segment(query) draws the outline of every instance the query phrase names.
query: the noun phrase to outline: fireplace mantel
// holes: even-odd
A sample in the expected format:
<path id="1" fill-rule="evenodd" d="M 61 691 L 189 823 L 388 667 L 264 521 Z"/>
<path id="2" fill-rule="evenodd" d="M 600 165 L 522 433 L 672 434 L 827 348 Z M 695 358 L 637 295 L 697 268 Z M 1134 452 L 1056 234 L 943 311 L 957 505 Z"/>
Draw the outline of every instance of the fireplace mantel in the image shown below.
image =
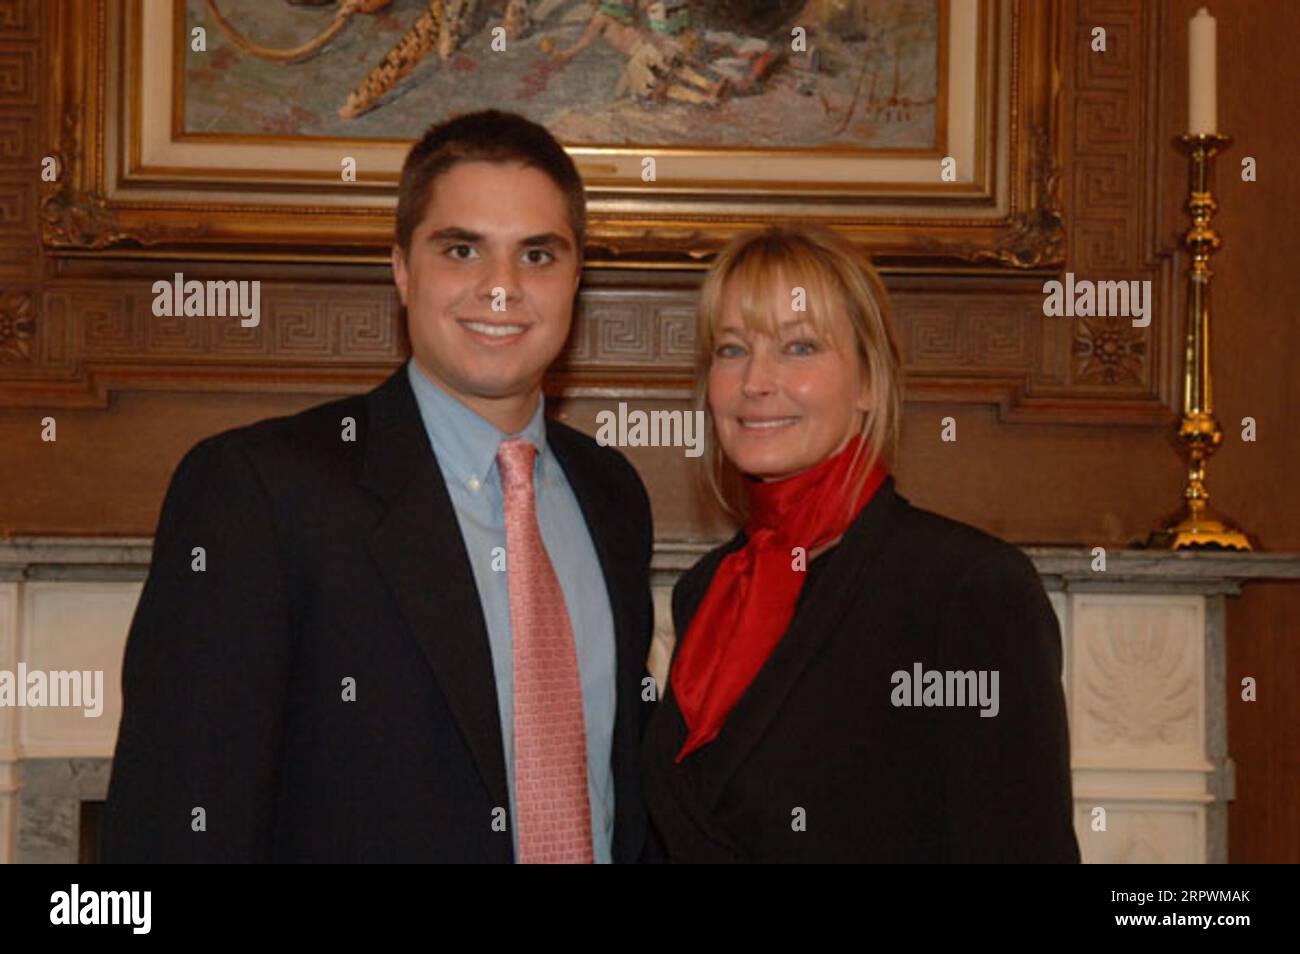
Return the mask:
<path id="1" fill-rule="evenodd" d="M 1061 624 L 1065 655 L 1063 678 L 1070 717 L 1076 830 L 1085 862 L 1225 862 L 1227 858 L 1227 802 L 1233 798 L 1234 765 L 1227 749 L 1226 721 L 1241 689 L 1225 685 L 1225 600 L 1249 581 L 1300 579 L 1300 553 L 1170 552 L 1105 548 L 1105 571 L 1097 571 L 1094 547 L 1023 547 L 1038 569 Z M 104 799 L 121 710 L 120 675 L 123 646 L 151 557 L 150 538 L 17 537 L 0 540 L 0 670 L 102 670 L 105 697 L 101 716 L 87 719 L 79 708 L 0 708 L 0 862 L 70 862 L 78 860 L 80 804 Z M 673 644 L 668 599 L 677 576 L 720 541 L 658 541 L 652 565 L 657 627 L 650 668 L 661 678 Z M 1105 809 L 1106 831 L 1093 830 L 1098 808 Z"/>

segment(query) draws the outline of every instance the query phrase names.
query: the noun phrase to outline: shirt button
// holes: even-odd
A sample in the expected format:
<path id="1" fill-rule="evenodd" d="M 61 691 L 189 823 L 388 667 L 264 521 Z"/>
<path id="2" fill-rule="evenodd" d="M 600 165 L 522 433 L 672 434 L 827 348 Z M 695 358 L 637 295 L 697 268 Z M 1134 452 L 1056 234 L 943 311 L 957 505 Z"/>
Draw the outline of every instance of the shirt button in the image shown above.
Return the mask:
<path id="1" fill-rule="evenodd" d="M 481 481 L 476 477 L 471 477 L 467 482 L 468 489 L 473 492 L 477 493 L 481 486 Z"/>

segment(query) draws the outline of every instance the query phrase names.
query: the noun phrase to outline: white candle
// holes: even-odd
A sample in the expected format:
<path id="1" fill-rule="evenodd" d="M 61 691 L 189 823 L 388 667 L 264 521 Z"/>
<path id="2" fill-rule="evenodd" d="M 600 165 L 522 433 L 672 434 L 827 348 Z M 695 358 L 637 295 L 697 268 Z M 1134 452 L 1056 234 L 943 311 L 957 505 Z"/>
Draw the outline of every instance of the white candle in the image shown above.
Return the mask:
<path id="1" fill-rule="evenodd" d="M 1216 101 L 1216 21 L 1203 6 L 1189 21 L 1189 134 L 1212 134 L 1217 132 Z"/>

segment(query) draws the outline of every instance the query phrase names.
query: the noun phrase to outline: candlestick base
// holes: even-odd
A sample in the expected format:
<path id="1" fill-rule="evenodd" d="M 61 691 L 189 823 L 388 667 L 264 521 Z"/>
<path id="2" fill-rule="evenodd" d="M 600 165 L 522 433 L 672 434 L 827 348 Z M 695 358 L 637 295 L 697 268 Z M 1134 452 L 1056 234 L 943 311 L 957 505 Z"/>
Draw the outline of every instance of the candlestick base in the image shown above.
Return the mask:
<path id="1" fill-rule="evenodd" d="M 1199 513 L 1193 513 L 1190 507 L 1185 507 L 1182 512 L 1172 517 L 1149 535 L 1146 548 L 1171 550 L 1192 549 L 1210 549 L 1244 551 L 1253 551 L 1255 547 L 1246 533 L 1209 508 L 1202 508 Z"/>

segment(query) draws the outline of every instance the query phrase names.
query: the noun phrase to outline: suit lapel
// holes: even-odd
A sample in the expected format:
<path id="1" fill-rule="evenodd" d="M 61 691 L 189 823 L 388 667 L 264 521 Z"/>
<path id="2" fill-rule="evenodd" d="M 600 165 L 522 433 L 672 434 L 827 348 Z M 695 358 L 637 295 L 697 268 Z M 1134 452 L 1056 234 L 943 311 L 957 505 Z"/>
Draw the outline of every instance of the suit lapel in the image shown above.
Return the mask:
<path id="1" fill-rule="evenodd" d="M 501 729 L 490 646 L 476 583 L 454 509 L 424 427 L 404 364 L 382 385 L 368 395 L 369 421 L 361 484 L 382 498 L 390 508 L 369 539 L 369 550 L 387 580 L 409 626 L 435 676 L 495 804 L 507 805 L 508 795 Z"/>
<path id="2" fill-rule="evenodd" d="M 707 862 L 744 860 L 742 849 L 726 830 L 715 821 L 709 806 L 702 799 L 697 777 L 703 755 L 723 743 L 720 737 L 703 751 L 695 753 L 681 767 L 673 764 L 688 734 L 688 728 L 675 697 L 670 676 L 658 711 L 646 737 L 644 754 L 647 764 L 659 766 L 672 765 L 668 771 L 658 770 L 647 774 L 647 787 L 661 787 L 661 793 L 672 797 L 678 808 L 678 813 L 669 813 L 659 819 L 660 823 L 675 825 L 672 841 L 691 846 L 684 854 Z M 674 603 L 680 591 L 683 598 L 681 605 L 673 605 L 674 621 L 680 619 L 686 627 L 695 614 L 719 565 L 726 556 L 743 546 L 746 536 L 741 530 L 727 543 L 703 557 L 688 573 L 700 582 L 694 586 L 683 586 L 683 576 L 674 592 Z M 673 655 L 681 645 L 684 633 L 678 632 Z"/>
<path id="3" fill-rule="evenodd" d="M 700 785 L 698 795 L 707 807 L 714 807 L 727 785 L 784 706 L 785 700 L 806 668 L 839 627 L 850 601 L 845 595 L 859 593 L 861 580 L 882 554 L 894 525 L 897 510 L 906 503 L 893 491 L 893 477 L 887 479 L 829 556 L 830 562 L 808 587 L 803 605 L 792 624 L 728 716 L 716 740 L 687 759 L 699 758 Z M 681 722 L 680 710 L 676 710 L 676 721 Z"/>

